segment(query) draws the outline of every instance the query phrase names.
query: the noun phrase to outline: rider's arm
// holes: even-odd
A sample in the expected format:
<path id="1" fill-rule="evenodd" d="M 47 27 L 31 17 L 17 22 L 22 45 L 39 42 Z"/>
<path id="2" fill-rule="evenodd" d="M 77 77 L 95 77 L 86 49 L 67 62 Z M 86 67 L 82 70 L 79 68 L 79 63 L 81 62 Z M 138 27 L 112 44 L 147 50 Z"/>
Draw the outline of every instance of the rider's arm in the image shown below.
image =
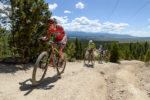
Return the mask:
<path id="1" fill-rule="evenodd" d="M 47 37 L 46 36 L 41 39 L 43 40 L 47 40 Z"/>
<path id="2" fill-rule="evenodd" d="M 48 39 L 50 36 L 48 33 L 46 36 L 41 39 L 44 40 L 48 40 Z"/>
<path id="3" fill-rule="evenodd" d="M 93 45 L 93 50 L 96 51 L 96 48 L 94 42 Z"/>
<path id="4" fill-rule="evenodd" d="M 93 49 L 95 49 L 95 44 L 93 42 Z"/>

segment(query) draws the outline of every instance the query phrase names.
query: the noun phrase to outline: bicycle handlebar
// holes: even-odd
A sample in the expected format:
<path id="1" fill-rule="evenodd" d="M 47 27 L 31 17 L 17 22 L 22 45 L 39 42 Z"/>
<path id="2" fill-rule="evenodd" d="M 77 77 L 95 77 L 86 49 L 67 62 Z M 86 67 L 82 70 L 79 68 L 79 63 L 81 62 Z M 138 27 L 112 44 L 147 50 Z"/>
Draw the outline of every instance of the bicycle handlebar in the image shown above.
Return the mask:
<path id="1" fill-rule="evenodd" d="M 57 42 L 49 41 L 49 43 L 53 45 L 64 44 L 63 42 Z"/>
<path id="2" fill-rule="evenodd" d="M 55 42 L 47 40 L 43 40 L 42 38 L 38 38 L 38 41 L 43 42 L 47 42 L 51 44 L 52 45 L 56 45 L 61 44 L 66 45 L 62 42 Z"/>
<path id="3" fill-rule="evenodd" d="M 47 42 L 47 40 L 44 40 L 41 38 L 36 39 L 40 42 Z"/>

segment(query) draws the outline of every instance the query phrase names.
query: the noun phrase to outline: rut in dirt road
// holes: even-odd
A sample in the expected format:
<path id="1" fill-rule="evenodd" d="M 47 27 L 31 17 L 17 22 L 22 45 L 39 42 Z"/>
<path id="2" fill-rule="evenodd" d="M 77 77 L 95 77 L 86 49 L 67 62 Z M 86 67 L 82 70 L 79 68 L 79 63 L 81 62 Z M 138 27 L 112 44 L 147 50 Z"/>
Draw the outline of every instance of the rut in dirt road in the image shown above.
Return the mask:
<path id="1" fill-rule="evenodd" d="M 112 70 L 107 72 L 110 74 L 107 74 L 107 84 L 108 88 L 107 86 L 108 92 L 108 100 L 150 100 L 149 96 L 148 98 L 148 94 L 140 85 L 140 78 L 136 77 L 136 73 L 137 75 L 138 73 L 136 69 L 140 68 L 145 64 L 140 62 L 136 62 L 138 61 L 134 62 L 130 63 L 130 62 L 125 61 L 123 62 L 122 63 L 120 67 L 120 65 L 116 66 L 117 68 L 117 70 L 113 70 L 113 67 L 112 67 L 108 70 Z"/>

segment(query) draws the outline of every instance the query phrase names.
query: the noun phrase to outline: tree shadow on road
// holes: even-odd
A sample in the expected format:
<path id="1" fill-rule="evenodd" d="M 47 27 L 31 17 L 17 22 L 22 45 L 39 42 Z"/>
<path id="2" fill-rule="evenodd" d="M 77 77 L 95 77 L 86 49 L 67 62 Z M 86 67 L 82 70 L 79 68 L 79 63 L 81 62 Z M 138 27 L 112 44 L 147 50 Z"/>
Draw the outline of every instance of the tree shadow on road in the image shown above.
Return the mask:
<path id="1" fill-rule="evenodd" d="M 29 79 L 28 79 L 23 82 L 18 83 L 21 85 L 20 88 L 21 91 L 28 91 L 23 95 L 26 96 L 31 93 L 34 89 L 41 89 L 48 90 L 53 88 L 54 86 L 55 85 L 50 85 L 50 83 L 54 83 L 55 82 L 62 77 L 59 77 L 61 76 L 55 75 L 52 77 L 48 77 L 44 79 L 41 83 L 42 84 L 36 85 L 38 86 L 33 86 L 31 81 L 33 80 Z"/>
<path id="2" fill-rule="evenodd" d="M 12 64 L 0 63 L 0 73 L 12 73 L 12 74 L 20 70 L 27 70 L 34 65 L 32 64 Z"/>

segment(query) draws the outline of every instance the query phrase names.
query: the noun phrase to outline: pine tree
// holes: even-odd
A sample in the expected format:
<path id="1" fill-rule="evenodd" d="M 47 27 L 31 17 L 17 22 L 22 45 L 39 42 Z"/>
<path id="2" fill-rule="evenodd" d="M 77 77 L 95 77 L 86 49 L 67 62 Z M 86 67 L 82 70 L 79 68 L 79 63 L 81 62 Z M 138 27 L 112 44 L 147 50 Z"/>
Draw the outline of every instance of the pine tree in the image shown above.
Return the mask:
<path id="1" fill-rule="evenodd" d="M 143 52 L 141 52 L 139 59 L 140 61 L 144 61 L 144 57 L 145 57 Z"/>
<path id="2" fill-rule="evenodd" d="M 4 57 L 7 52 L 6 53 L 7 49 L 8 45 L 7 47 L 8 42 L 7 44 L 8 35 L 8 31 L 4 28 L 1 27 L 1 24 L 0 27 L 0 55 L 1 57 L 3 53 L 4 55 Z"/>
<path id="3" fill-rule="evenodd" d="M 83 57 L 83 49 L 81 41 L 79 44 L 80 51 L 79 55 L 80 53 L 80 59 L 83 59 L 84 55 Z"/>
<path id="4" fill-rule="evenodd" d="M 11 33 L 12 33 L 10 37 L 10 44 L 14 45 L 15 43 L 18 51 L 19 55 L 25 58 L 30 57 L 30 59 L 34 59 L 41 50 L 40 51 L 41 45 L 37 42 L 37 38 L 41 37 L 46 35 L 48 28 L 48 24 L 47 26 L 46 21 L 50 18 L 51 14 L 48 10 L 48 4 L 45 3 L 44 0 L 10 0 L 11 2 L 11 13 L 12 11 L 11 19 L 12 29 Z"/>
<path id="5" fill-rule="evenodd" d="M 145 57 L 145 62 L 149 62 L 150 60 L 150 49 L 148 49 L 148 50 Z"/>
<path id="6" fill-rule="evenodd" d="M 80 59 L 81 57 L 81 53 L 80 42 L 76 37 L 75 42 L 75 51 L 76 49 L 75 55 L 76 59 Z"/>
<path id="7" fill-rule="evenodd" d="M 111 46 L 110 58 L 110 62 L 118 62 L 119 58 L 119 47 L 117 43 L 115 42 L 113 42 Z"/>
<path id="8" fill-rule="evenodd" d="M 144 53 L 145 55 L 147 51 L 149 47 L 149 45 L 147 41 L 146 41 L 144 44 Z"/>
<path id="9" fill-rule="evenodd" d="M 130 52 L 128 48 L 126 48 L 125 53 L 125 60 L 129 60 L 130 58 Z"/>
<path id="10" fill-rule="evenodd" d="M 75 45 L 73 41 L 71 44 L 69 44 L 66 50 L 67 57 L 68 61 L 75 61 L 75 56 L 74 56 L 76 52 L 75 47 Z"/>
<path id="11" fill-rule="evenodd" d="M 3 28 L 2 27 L 0 24 L 0 39 L 5 35 L 7 30 Z"/>

